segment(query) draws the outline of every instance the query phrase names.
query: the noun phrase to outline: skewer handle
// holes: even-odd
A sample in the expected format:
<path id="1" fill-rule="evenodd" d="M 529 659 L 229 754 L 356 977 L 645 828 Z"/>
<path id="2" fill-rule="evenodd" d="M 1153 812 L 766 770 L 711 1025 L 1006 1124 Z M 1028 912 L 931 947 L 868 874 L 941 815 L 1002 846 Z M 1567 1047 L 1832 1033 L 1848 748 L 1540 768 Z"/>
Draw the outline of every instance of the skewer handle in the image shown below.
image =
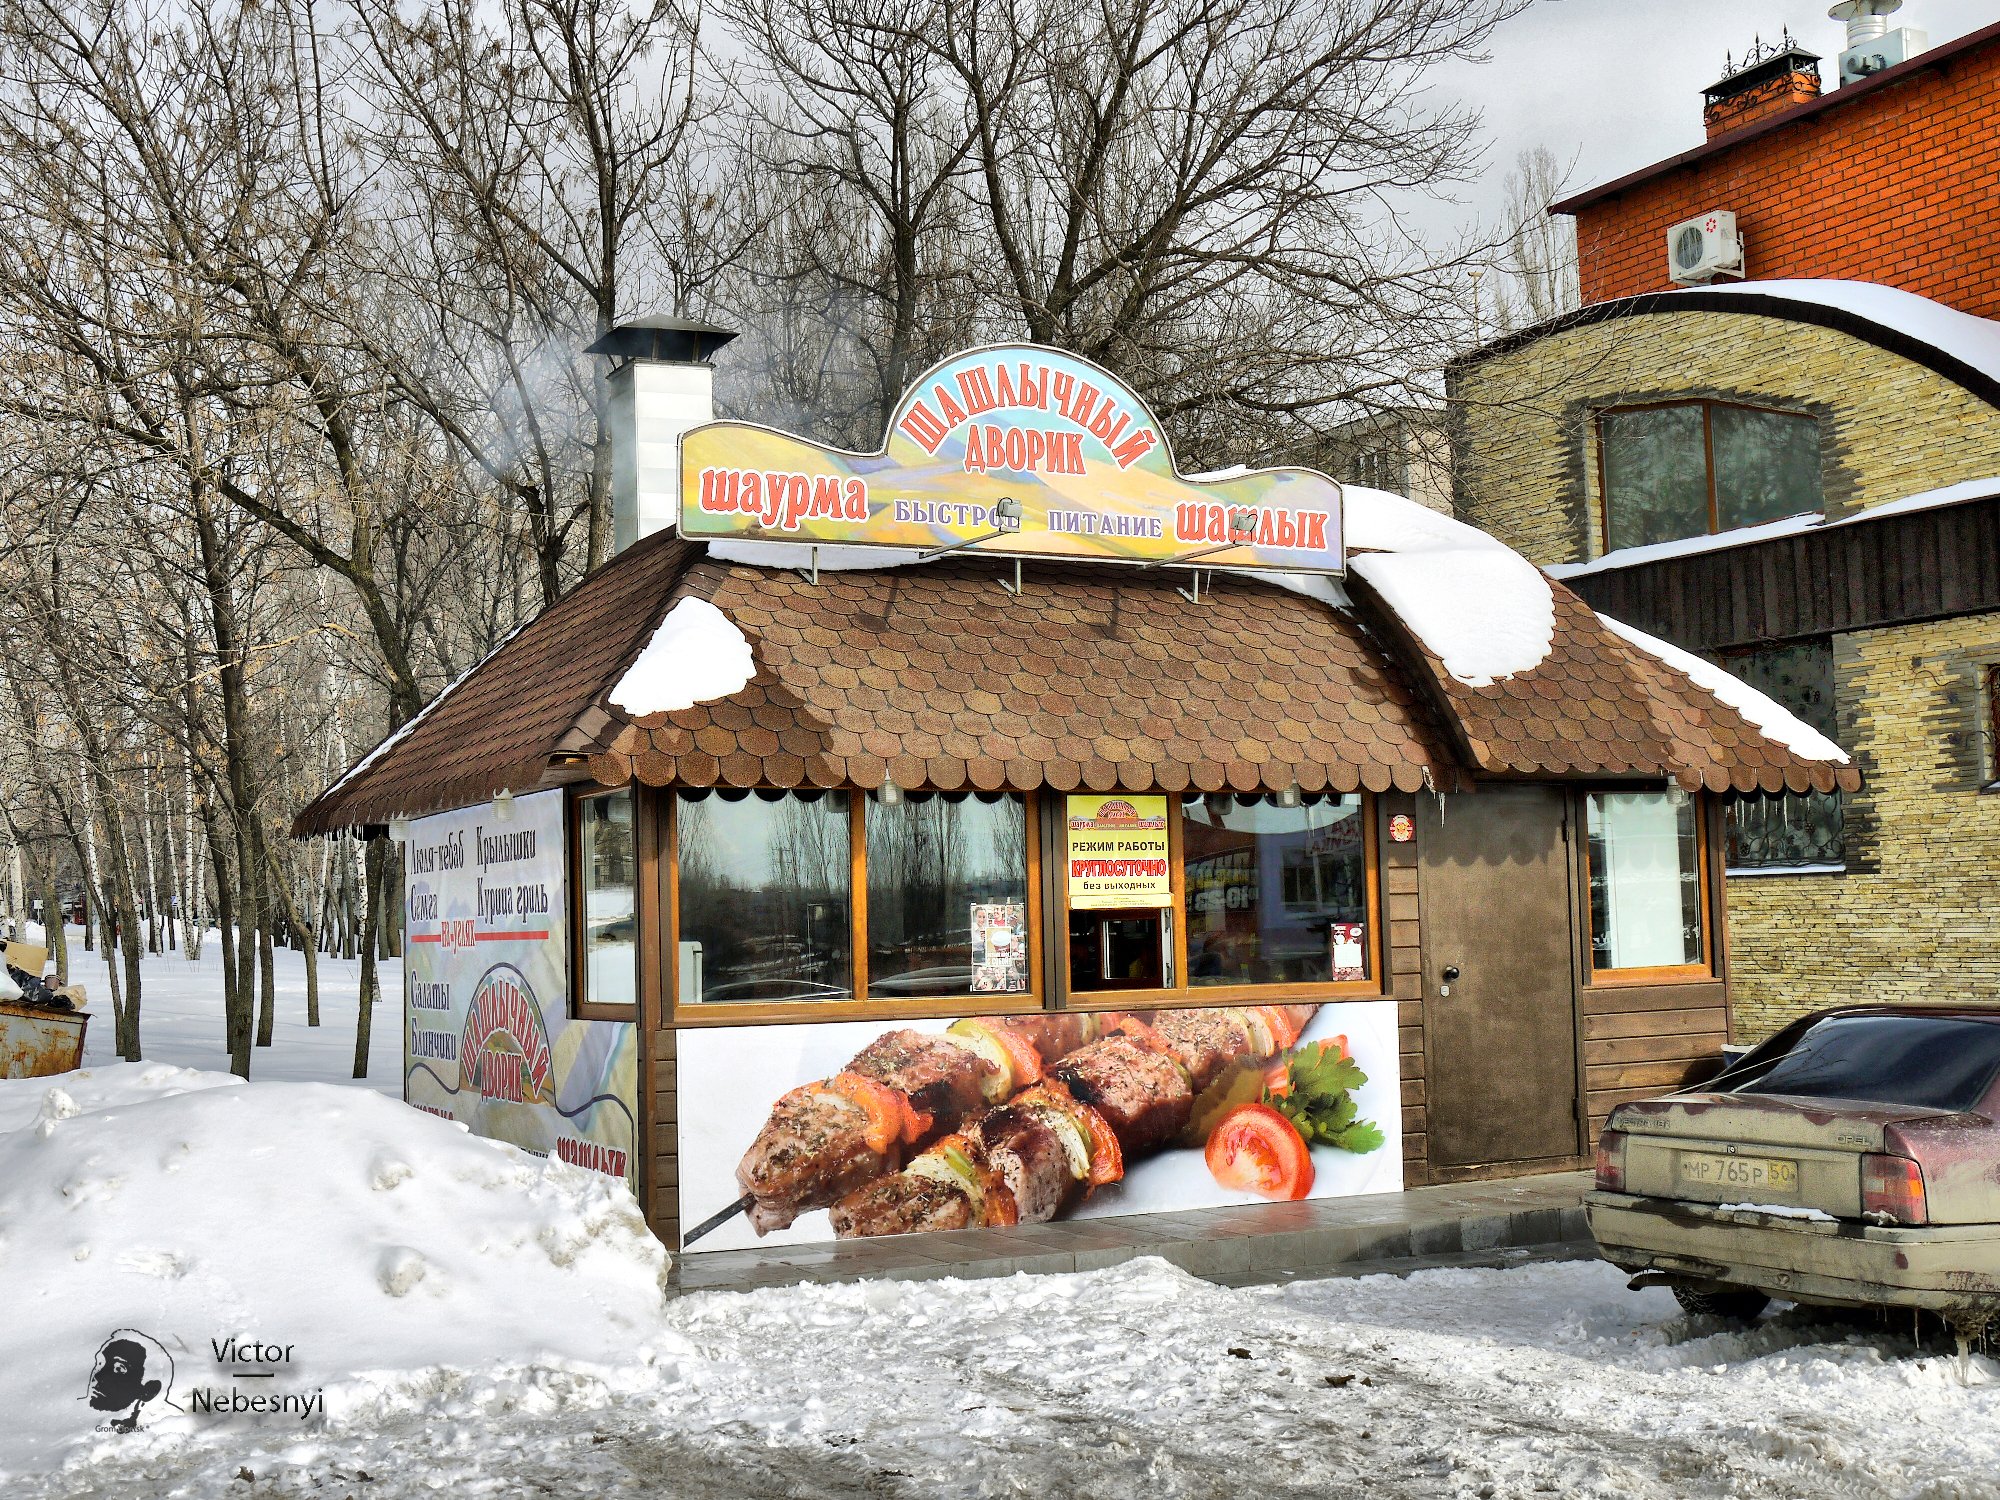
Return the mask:
<path id="1" fill-rule="evenodd" d="M 718 1228 L 736 1215 L 746 1212 L 755 1204 L 754 1194 L 746 1194 L 689 1231 L 682 1236 L 682 1248 L 686 1247 Z"/>

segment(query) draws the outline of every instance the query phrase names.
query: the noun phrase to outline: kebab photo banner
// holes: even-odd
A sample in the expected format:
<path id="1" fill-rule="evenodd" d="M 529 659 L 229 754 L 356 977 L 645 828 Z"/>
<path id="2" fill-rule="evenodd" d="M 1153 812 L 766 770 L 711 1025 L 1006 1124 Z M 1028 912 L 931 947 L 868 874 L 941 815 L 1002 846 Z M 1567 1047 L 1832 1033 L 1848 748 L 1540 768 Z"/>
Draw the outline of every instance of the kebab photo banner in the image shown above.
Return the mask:
<path id="1" fill-rule="evenodd" d="M 1055 1216 L 1067 1220 L 1400 1191 L 1403 1185 L 1397 1005 L 1392 1001 L 1364 1001 L 1291 1008 L 1314 1013 L 1290 1044 L 1224 1069 L 1195 1098 L 1185 1126 L 1165 1144 L 1132 1151 L 1123 1161 L 1121 1180 L 1097 1187 Z M 730 1208 L 745 1192 L 738 1168 L 768 1134 L 780 1100 L 839 1077 L 859 1055 L 915 1033 L 924 1040 L 986 1029 L 970 1012 L 969 1017 L 687 1029 L 678 1033 L 678 1135 L 680 1223 L 694 1226 Z M 1296 1159 L 1265 1191 L 1247 1190 L 1217 1157 L 1218 1139 L 1246 1117 L 1281 1136 L 1295 1129 L 1264 1101 L 1268 1094 L 1303 1122 L 1286 1140 Z M 786 1226 L 759 1236 L 750 1215 L 728 1214 L 687 1252 L 833 1242 L 839 1205 L 807 1208 Z M 907 1147 L 921 1170 L 921 1154 L 979 1134 L 982 1117 L 990 1122 L 1009 1102 L 1004 1096 L 958 1120 L 937 1119 Z M 1138 1023 L 1169 1015 L 1245 1013 L 1218 1007 L 1131 1014 Z M 1118 1016 L 1093 1016 L 1091 1034 L 1117 1038 Z M 808 1155 L 826 1142 L 801 1132 L 794 1144 Z M 1056 1077 L 1063 1062 L 1052 1048 L 1045 1064 Z M 1309 1094 L 1318 1080 L 1330 1080 L 1323 1097 Z"/>
<path id="2" fill-rule="evenodd" d="M 1196 480 L 1178 474 L 1163 429 L 1140 397 L 1111 373 L 1077 356 L 1041 346 L 1012 344 L 970 349 L 935 366 L 908 389 L 890 421 L 883 451 L 871 454 L 827 448 L 784 432 L 748 423 L 718 422 L 688 430 L 680 439 L 679 529 L 682 535 L 927 549 L 959 546 L 981 554 L 1337 574 L 1343 571 L 1340 486 L 1323 474 L 1300 468 L 1243 470 Z"/>
<path id="3" fill-rule="evenodd" d="M 514 798 L 504 822 L 490 803 L 412 821 L 407 842 L 404 1099 L 419 1109 L 465 1123 L 474 1132 L 636 1183 L 637 1036 L 634 1024 L 570 1018 L 563 795 L 555 791 Z"/>

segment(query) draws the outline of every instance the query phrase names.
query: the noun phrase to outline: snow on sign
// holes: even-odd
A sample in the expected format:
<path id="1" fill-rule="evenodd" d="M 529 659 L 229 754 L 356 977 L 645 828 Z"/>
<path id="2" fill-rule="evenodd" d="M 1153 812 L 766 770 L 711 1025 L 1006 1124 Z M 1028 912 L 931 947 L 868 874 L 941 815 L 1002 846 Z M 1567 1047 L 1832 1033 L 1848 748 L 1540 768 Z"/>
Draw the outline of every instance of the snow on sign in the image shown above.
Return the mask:
<path id="1" fill-rule="evenodd" d="M 562 793 L 554 791 L 515 798 L 504 822 L 490 803 L 413 821 L 408 843 L 405 1070 L 404 1099 L 420 1109 L 468 1124 L 474 1133 L 631 1181 L 635 1170 L 636 1032 L 631 1023 L 575 1020 L 568 1015 L 568 962 Z"/>
<path id="2" fill-rule="evenodd" d="M 690 537 L 738 537 L 826 544 L 974 549 L 991 554 L 1337 574 L 1343 571 L 1340 486 L 1322 474 L 1298 468 L 1247 471 L 1203 482 L 1180 477 L 1159 424 L 1142 399 L 1110 373 L 1073 355 L 1033 345 L 997 345 L 960 353 L 918 379 L 898 406 L 879 454 L 847 453 L 751 423 L 719 422 L 692 429 L 681 437 L 680 531 Z"/>

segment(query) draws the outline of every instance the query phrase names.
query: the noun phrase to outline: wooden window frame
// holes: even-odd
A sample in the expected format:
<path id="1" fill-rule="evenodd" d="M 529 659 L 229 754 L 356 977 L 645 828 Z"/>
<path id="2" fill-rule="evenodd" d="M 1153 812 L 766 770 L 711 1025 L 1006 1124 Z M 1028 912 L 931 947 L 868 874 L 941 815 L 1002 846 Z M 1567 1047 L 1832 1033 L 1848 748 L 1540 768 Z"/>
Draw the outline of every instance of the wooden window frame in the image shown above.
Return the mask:
<path id="1" fill-rule="evenodd" d="M 1985 791 L 2000 791 L 2000 663 L 1988 663 L 1981 670 L 1985 700 L 1985 764 L 1982 786 Z"/>
<path id="2" fill-rule="evenodd" d="M 636 781 L 617 787 L 591 786 L 569 788 L 565 800 L 565 846 L 567 869 L 569 960 L 569 1013 L 574 1019 L 638 1023 L 643 1012 L 645 988 L 645 954 L 642 886 L 647 870 L 645 829 L 640 789 Z M 587 1000 L 587 966 L 581 802 L 621 794 L 630 795 L 633 806 L 633 915 L 635 924 L 633 1001 L 630 1005 Z"/>
<path id="3" fill-rule="evenodd" d="M 1596 933 L 1592 924 L 1589 808 L 1592 797 L 1637 792 L 1657 792 L 1664 797 L 1666 791 L 1656 787 L 1628 786 L 1587 788 L 1582 791 L 1581 863 L 1583 874 L 1582 899 L 1584 931 L 1582 954 L 1585 985 L 1594 989 L 1633 986 L 1714 983 L 1720 977 L 1716 951 L 1717 922 L 1713 911 L 1710 870 L 1711 857 L 1709 822 L 1700 793 L 1689 794 L 1695 810 L 1696 856 L 1699 884 L 1698 904 L 1703 959 L 1693 964 L 1598 969 L 1594 963 Z"/>
<path id="4" fill-rule="evenodd" d="M 1707 536 L 1721 535 L 1713 440 L 1713 413 L 1716 408 L 1751 411 L 1798 418 L 1813 422 L 1821 439 L 1822 460 L 1820 514 L 1825 515 L 1824 453 L 1825 439 L 1824 423 L 1815 412 L 1751 402 L 1726 401 L 1705 397 L 1686 397 L 1644 402 L 1630 402 L 1595 408 L 1592 413 L 1596 442 L 1596 461 L 1599 508 L 1599 556 L 1612 552 L 1610 537 L 1611 510 L 1606 459 L 1605 418 L 1627 413 L 1694 406 L 1701 408 L 1707 494 Z"/>
<path id="5" fill-rule="evenodd" d="M 1367 978 L 1340 982 L 1192 986 L 1188 982 L 1182 804 L 1185 789 L 1167 793 L 1174 931 L 1173 956 L 1175 985 L 1159 989 L 1068 992 L 1070 908 L 1064 883 L 1058 882 L 1055 893 L 1060 899 L 1059 919 L 1052 924 L 1057 967 L 1062 987 L 1059 1009 L 1079 1011 L 1174 1009 L 1313 1000 L 1332 1001 L 1382 999 L 1389 994 L 1384 970 L 1385 940 L 1381 920 L 1379 837 L 1380 802 L 1373 793 L 1357 791 L 1363 820 L 1365 905 L 1368 929 Z M 1067 822 L 1057 819 L 1059 829 Z"/>
<path id="6" fill-rule="evenodd" d="M 865 824 L 868 790 L 850 787 L 803 789 L 845 793 L 849 799 L 851 1000 L 797 1002 L 772 1001 L 683 1004 L 680 999 L 678 970 L 680 889 L 677 849 L 679 795 L 689 789 L 675 786 L 653 790 L 660 803 L 655 823 L 659 842 L 656 864 L 663 886 L 660 959 L 667 1025 L 681 1029 L 749 1024 L 804 1023 L 1031 1013 L 1048 1008 L 1043 959 L 1042 912 L 1041 793 L 1001 792 L 1023 797 L 1025 821 L 1029 990 L 1017 992 L 970 992 L 877 999 L 868 996 L 868 914 Z M 796 792 L 801 788 L 752 787 L 739 789 Z M 702 788 L 712 794 L 738 788 Z"/>

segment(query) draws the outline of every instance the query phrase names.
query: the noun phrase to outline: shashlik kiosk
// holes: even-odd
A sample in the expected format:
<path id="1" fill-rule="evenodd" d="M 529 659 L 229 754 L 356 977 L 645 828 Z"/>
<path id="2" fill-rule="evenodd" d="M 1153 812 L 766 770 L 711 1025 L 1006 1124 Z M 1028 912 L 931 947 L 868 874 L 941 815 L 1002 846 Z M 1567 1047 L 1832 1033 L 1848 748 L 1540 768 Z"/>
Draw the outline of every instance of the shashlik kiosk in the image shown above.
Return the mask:
<path id="1" fill-rule="evenodd" d="M 1712 1068 L 1728 1026 L 1721 799 L 1857 785 L 1857 774 L 1775 705 L 1710 666 L 1601 616 L 1495 540 L 1402 498 L 1287 468 L 1181 476 L 1155 414 L 1113 375 L 1069 354 L 1025 345 L 968 350 L 914 382 L 876 453 L 846 453 L 749 423 L 699 421 L 716 331 L 681 325 L 617 332 L 622 550 L 322 794 L 296 831 L 394 830 L 407 868 L 406 1098 L 486 1133 L 628 1180 L 668 1245 L 704 1250 L 1350 1194 L 1579 1165 L 1612 1105 Z"/>

